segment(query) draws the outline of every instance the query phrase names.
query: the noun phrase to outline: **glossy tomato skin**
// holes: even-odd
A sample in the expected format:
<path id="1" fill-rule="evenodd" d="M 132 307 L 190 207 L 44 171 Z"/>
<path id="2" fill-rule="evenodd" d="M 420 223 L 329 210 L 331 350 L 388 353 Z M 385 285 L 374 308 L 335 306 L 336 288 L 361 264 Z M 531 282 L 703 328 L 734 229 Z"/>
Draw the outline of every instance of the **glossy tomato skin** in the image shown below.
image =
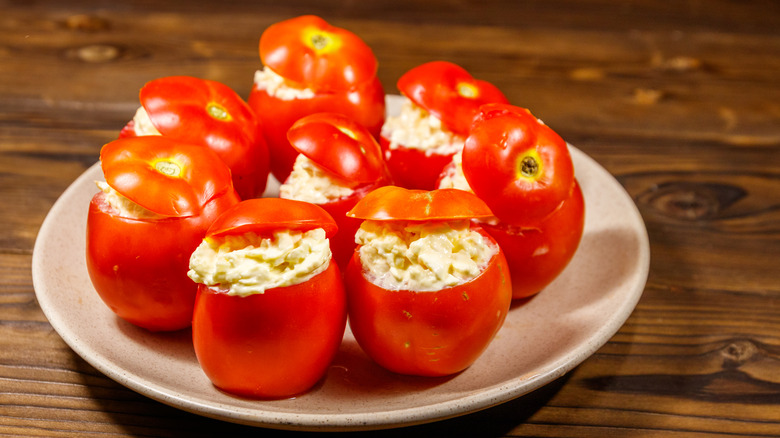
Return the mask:
<path id="1" fill-rule="evenodd" d="M 156 79 L 146 83 L 139 93 L 140 101 L 156 129 L 163 135 L 183 142 L 210 147 L 231 170 L 234 187 L 243 200 L 261 196 L 265 190 L 269 172 L 269 153 L 260 122 L 247 103 L 231 89 L 220 82 L 185 76 L 171 76 Z M 134 122 L 130 121 L 120 132 L 119 138 L 135 137 Z"/>
<path id="2" fill-rule="evenodd" d="M 465 140 L 473 119 L 481 105 L 488 103 L 508 103 L 506 96 L 496 87 L 487 81 L 475 79 L 462 67 L 446 61 L 433 61 L 413 67 L 398 79 L 397 86 L 399 91 L 415 105 L 423 109 L 441 122 L 442 127 Z M 400 186 L 412 189 L 435 190 L 438 177 L 457 151 L 457 147 L 453 147 L 449 153 L 430 153 L 401 144 L 391 149 L 391 144 L 387 131 L 380 141 L 393 179 Z"/>
<path id="3" fill-rule="evenodd" d="M 508 100 L 502 91 L 489 82 L 472 77 L 465 69 L 454 63 L 443 61 L 431 61 L 412 68 L 399 78 L 397 85 L 399 91 L 417 105 L 423 108 L 442 122 L 450 131 L 464 136 L 468 135 L 470 126 L 480 106 L 489 103 L 509 104 Z"/>
<path id="4" fill-rule="evenodd" d="M 500 245 L 506 256 L 512 280 L 513 299 L 522 299 L 535 295 L 551 283 L 566 267 L 576 252 L 583 233 L 584 223 L 584 199 L 579 185 L 576 181 L 571 194 L 553 213 L 529 227 L 517 227 L 500 222 L 496 224 L 482 223 L 481 225 Z"/>
<path id="5" fill-rule="evenodd" d="M 487 104 L 480 107 L 463 150 L 463 172 L 472 190 L 489 205 L 494 214 L 503 222 L 518 226 L 531 226 L 554 210 L 571 192 L 574 182 L 574 167 L 566 142 L 554 131 L 531 114 L 527 109 L 505 104 Z"/>
<path id="6" fill-rule="evenodd" d="M 454 153 L 444 154 L 427 154 L 422 150 L 399 145 L 391 150 L 389 139 L 382 134 L 379 141 L 385 156 L 385 161 L 395 184 L 405 188 L 419 190 L 432 190 L 436 188 L 437 181 L 445 166 L 452 161 Z"/>
<path id="7" fill-rule="evenodd" d="M 263 130 L 269 150 L 271 162 L 270 166 L 271 172 L 279 181 L 285 181 L 291 170 L 298 153 L 290 144 L 287 138 L 287 132 L 296 121 L 305 116 L 322 112 L 338 113 L 349 117 L 365 127 L 377 139 L 385 119 L 385 98 L 383 86 L 378 78 L 374 79 L 346 90 L 331 90 L 315 91 L 314 97 L 285 100 L 270 94 L 264 89 L 255 84 L 252 89 L 248 100 L 250 107 L 262 118 Z"/>
<path id="8" fill-rule="evenodd" d="M 305 282 L 289 286 L 270 289 L 261 294 L 255 294 L 244 297 L 234 296 L 199 285 L 193 317 L 193 340 L 196 356 L 202 368 L 214 385 L 223 390 L 237 395 L 254 398 L 273 399 L 290 397 L 307 391 L 324 376 L 340 345 L 346 325 L 346 298 L 339 269 L 334 262 L 326 270 Z"/>
<path id="9" fill-rule="evenodd" d="M 503 324 L 511 302 L 511 280 L 505 257 L 500 249 L 479 276 L 466 283 L 438 291 L 420 292 L 405 290 L 387 290 L 367 280 L 357 250 L 350 261 L 345 276 L 348 300 L 349 325 L 359 345 L 378 364 L 391 371 L 402 374 L 424 376 L 443 376 L 457 373 L 467 368 L 482 354 Z"/>
<path id="10" fill-rule="evenodd" d="M 201 214 L 194 216 L 153 219 L 135 219 L 118 216 L 107 203 L 103 192 L 97 193 L 90 202 L 87 220 L 87 238 L 86 259 L 88 273 L 96 291 L 113 312 L 126 321 L 152 331 L 170 331 L 190 327 L 197 286 L 187 276 L 190 255 L 200 243 L 211 223 L 224 211 L 239 202 L 238 196 L 233 189 L 205 204 Z"/>

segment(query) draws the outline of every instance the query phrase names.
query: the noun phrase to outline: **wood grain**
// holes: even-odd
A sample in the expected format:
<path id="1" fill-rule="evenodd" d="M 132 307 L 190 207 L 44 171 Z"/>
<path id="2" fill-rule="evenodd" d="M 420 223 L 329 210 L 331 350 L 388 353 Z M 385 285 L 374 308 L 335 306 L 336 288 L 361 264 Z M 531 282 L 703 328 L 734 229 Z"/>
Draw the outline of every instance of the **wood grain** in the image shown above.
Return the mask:
<path id="1" fill-rule="evenodd" d="M 0 1 L 0 306 L 0 436 L 287 436 L 296 434 L 234 425 L 180 411 L 132 392 L 102 375 L 69 349 L 46 320 L 35 299 L 30 268 L 36 233 L 53 202 L 76 177 L 96 161 L 101 145 L 113 139 L 138 106 L 138 90 L 148 79 L 181 73 L 221 81 L 247 97 L 259 61 L 256 44 L 263 28 L 282 19 L 311 12 L 356 32 L 371 45 L 380 62 L 379 75 L 388 93 L 396 93 L 395 81 L 407 69 L 434 58 L 453 61 L 503 89 L 513 103 L 530 109 L 569 141 L 604 165 L 633 197 L 646 223 L 651 243 L 651 272 L 643 297 L 625 325 L 603 348 L 566 376 L 529 395 L 477 413 L 432 424 L 372 433 L 376 436 L 640 436 L 645 437 L 780 436 L 780 128 L 780 3 L 769 0 L 606 1 L 436 1 L 316 2 L 312 1 L 154 2 Z"/>

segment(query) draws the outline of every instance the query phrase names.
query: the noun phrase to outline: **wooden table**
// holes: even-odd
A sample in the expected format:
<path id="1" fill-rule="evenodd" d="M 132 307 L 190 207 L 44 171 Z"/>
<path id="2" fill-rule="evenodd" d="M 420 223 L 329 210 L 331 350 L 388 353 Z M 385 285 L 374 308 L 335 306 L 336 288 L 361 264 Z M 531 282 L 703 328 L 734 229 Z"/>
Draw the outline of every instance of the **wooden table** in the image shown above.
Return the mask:
<path id="1" fill-rule="evenodd" d="M 620 331 L 590 358 L 562 378 L 526 396 L 480 412 L 441 422 L 380 432 L 376 435 L 571 436 L 780 436 L 780 72 L 780 3 L 771 1 L 636 1 L 575 0 L 479 2 L 434 1 L 328 2 L 303 1 L 267 2 L 106 2 L 41 0 L 33 2 L 0 1 L 0 378 L 0 435 L 61 436 L 268 436 L 289 434 L 227 423 L 190 414 L 146 398 L 108 379 L 73 352 L 52 328 L 37 303 L 30 273 L 35 236 L 48 210 L 66 187 L 97 160 L 99 147 L 113 139 L 138 106 L 138 89 L 149 79 L 181 73 L 220 81 L 247 97 L 258 62 L 257 40 L 268 24 L 311 12 L 360 35 L 374 50 L 380 62 L 379 75 L 387 91 L 395 92 L 395 80 L 410 67 L 438 58 L 452 61 L 501 88 L 515 105 L 525 106 L 611 172 L 632 196 L 645 220 L 651 243 L 650 275 L 640 303 Z"/>

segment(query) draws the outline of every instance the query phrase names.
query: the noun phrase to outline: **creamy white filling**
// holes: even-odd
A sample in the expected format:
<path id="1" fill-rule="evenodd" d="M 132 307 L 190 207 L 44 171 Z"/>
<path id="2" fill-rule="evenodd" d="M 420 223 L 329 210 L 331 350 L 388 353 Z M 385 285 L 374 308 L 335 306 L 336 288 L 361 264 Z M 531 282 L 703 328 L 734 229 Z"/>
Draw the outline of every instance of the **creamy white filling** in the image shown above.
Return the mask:
<path id="1" fill-rule="evenodd" d="M 401 146 L 412 149 L 424 151 L 427 156 L 435 154 L 448 155 L 456 152 L 462 149 L 465 142 L 465 137 L 455 133 L 443 126 L 440 120 L 404 96 L 399 115 L 387 117 L 382 129 L 382 135 L 390 141 L 389 149 L 396 149 Z"/>
<path id="2" fill-rule="evenodd" d="M 279 187 L 279 194 L 281 198 L 291 199 L 318 204 L 323 204 L 351 195 L 356 184 L 340 178 L 324 170 L 303 154 L 299 154 L 294 163 L 292 171 L 285 182 Z"/>
<path id="3" fill-rule="evenodd" d="M 147 209 L 124 196 L 111 187 L 105 182 L 96 180 L 96 184 L 101 191 L 106 194 L 105 198 L 107 203 L 111 206 L 118 216 L 137 219 L 159 219 L 165 217 Z"/>
<path id="4" fill-rule="evenodd" d="M 462 164 L 462 150 L 456 153 L 452 158 L 452 162 L 445 167 L 439 182 L 438 189 L 451 188 L 457 189 L 474 193 L 473 192 L 464 174 Z"/>
<path id="5" fill-rule="evenodd" d="M 498 251 L 498 246 L 480 233 L 471 229 L 468 221 L 432 222 L 422 223 L 366 220 L 356 234 L 356 243 L 360 244 L 359 255 L 364 270 L 370 281 L 379 286 L 391 290 L 435 291 L 467 282 L 478 276 Z"/>
<path id="6" fill-rule="evenodd" d="M 141 105 L 136 112 L 133 118 L 133 130 L 137 136 L 152 135 L 162 135 L 156 128 L 153 124 L 146 110 Z"/>
<path id="7" fill-rule="evenodd" d="M 256 71 L 254 77 L 254 83 L 260 89 L 264 89 L 269 95 L 282 100 L 305 99 L 309 99 L 315 96 L 314 90 L 309 88 L 297 88 L 292 86 L 282 77 L 266 66 L 261 70 Z"/>
<path id="8" fill-rule="evenodd" d="M 331 257 L 329 242 L 323 229 L 319 228 L 303 232 L 293 231 L 279 231 L 274 233 L 272 237 L 263 237 L 251 232 L 244 235 L 206 238 L 191 255 L 188 276 L 194 281 L 214 288 L 225 289 L 228 295 L 246 296 L 253 294 L 261 294 L 272 288 L 289 286 L 307 281 L 328 268 Z"/>

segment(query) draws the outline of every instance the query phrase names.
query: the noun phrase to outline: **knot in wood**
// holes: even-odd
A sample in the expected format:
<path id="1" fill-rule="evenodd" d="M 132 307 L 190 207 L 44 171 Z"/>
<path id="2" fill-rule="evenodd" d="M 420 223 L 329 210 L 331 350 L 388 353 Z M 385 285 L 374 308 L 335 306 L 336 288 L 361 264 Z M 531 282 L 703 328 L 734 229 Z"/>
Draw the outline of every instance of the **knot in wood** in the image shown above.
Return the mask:
<path id="1" fill-rule="evenodd" d="M 688 221 L 713 219 L 718 217 L 723 210 L 746 195 L 745 191 L 739 187 L 719 183 L 689 182 L 678 181 L 660 184 L 639 195 L 638 201 L 645 203 L 655 210 L 667 216 Z"/>
<path id="2" fill-rule="evenodd" d="M 746 339 L 737 339 L 739 340 L 734 340 L 721 349 L 721 354 L 724 360 L 723 364 L 723 368 L 729 369 L 736 368 L 749 361 L 759 352 L 759 348 L 751 341 Z"/>
<path id="3" fill-rule="evenodd" d="M 80 60 L 89 63 L 103 63 L 112 61 L 119 57 L 121 51 L 117 47 L 109 45 L 99 44 L 95 44 L 82 47 L 76 50 L 75 56 Z"/>

